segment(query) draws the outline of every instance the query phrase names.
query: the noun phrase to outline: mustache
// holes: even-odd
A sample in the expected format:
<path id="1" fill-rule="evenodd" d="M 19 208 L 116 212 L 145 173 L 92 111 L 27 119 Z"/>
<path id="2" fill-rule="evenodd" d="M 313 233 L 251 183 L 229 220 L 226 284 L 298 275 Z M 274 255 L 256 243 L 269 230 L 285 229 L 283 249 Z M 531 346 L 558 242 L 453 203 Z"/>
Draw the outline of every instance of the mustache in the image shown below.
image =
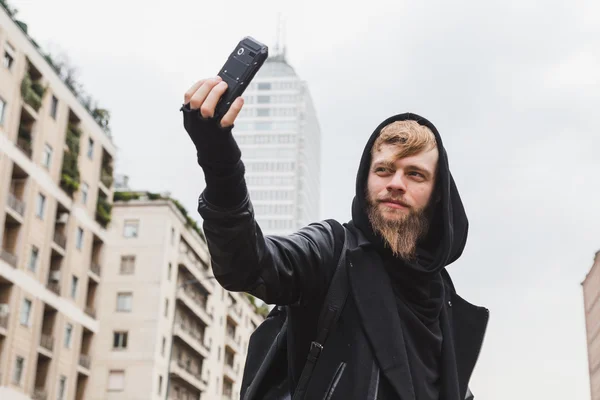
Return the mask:
<path id="1" fill-rule="evenodd" d="M 385 202 L 391 202 L 399 204 L 405 207 L 411 207 L 411 205 L 404 201 L 401 197 L 390 196 L 386 196 L 384 197 L 376 200 L 380 203 Z"/>

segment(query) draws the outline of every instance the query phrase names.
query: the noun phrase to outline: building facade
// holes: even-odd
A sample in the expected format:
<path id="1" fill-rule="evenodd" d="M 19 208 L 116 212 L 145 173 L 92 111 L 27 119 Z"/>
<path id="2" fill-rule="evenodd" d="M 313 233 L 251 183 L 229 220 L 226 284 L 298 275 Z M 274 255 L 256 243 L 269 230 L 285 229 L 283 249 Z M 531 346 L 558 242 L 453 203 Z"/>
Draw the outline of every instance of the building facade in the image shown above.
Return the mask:
<path id="1" fill-rule="evenodd" d="M 95 310 L 101 289 L 100 277 L 103 266 L 112 194 L 112 169 L 116 148 L 106 130 L 99 123 L 92 110 L 85 106 L 65 83 L 26 32 L 26 25 L 16 22 L 4 7 L 0 6 L 0 220 L 1 227 L 0 272 L 0 399 L 30 398 L 44 400 L 86 399 L 93 364 L 92 351 L 100 327 Z"/>
<path id="2" fill-rule="evenodd" d="M 101 324 L 94 355 L 94 370 L 90 400 L 174 399 L 238 399 L 249 337 L 262 320 L 245 294 L 225 292 L 213 277 L 205 239 L 189 222 L 176 203 L 167 196 L 154 195 L 142 192 L 118 192 L 114 206 L 108 239 L 106 267 L 103 272 L 103 292 L 98 314 Z"/>
<path id="3" fill-rule="evenodd" d="M 585 313 L 589 371 L 590 377 L 591 400 L 600 400 L 600 251 L 596 253 L 593 265 L 582 284 L 583 288 Z"/>
<path id="4" fill-rule="evenodd" d="M 245 101 L 243 109 L 237 119 L 233 132 L 241 151 L 246 170 L 246 179 L 257 220 L 264 233 L 271 234 L 288 234 L 320 218 L 320 128 L 307 84 L 300 79 L 281 53 L 268 58 L 243 95 Z"/>

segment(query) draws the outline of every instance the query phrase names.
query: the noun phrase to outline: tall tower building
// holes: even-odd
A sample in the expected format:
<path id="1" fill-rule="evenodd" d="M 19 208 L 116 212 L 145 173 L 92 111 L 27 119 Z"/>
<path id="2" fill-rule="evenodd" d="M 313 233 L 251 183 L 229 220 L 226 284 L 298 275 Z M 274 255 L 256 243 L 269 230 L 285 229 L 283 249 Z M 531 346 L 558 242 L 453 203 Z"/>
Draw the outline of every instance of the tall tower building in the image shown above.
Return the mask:
<path id="1" fill-rule="evenodd" d="M 594 263 L 582 284 L 583 288 L 585 313 L 588 354 L 588 358 L 591 392 L 591 400 L 600 400 L 600 250 L 595 255 Z"/>
<path id="2" fill-rule="evenodd" d="M 320 130 L 316 114 L 309 91 L 307 83 L 299 78 L 292 67 L 287 63 L 284 51 L 269 57 L 244 94 L 245 105 L 236 122 L 233 133 L 242 151 L 242 157 L 246 167 L 246 179 L 258 222 L 264 233 L 271 234 L 288 234 L 309 223 L 317 220 L 320 216 Z"/>
<path id="3" fill-rule="evenodd" d="M 0 260 L 0 399 L 68 400 L 90 398 L 88 388 L 94 362 L 92 351 L 100 327 L 96 312 L 97 302 L 102 288 L 101 279 L 104 266 L 107 235 L 106 227 L 110 220 L 112 197 L 112 171 L 116 148 L 107 130 L 102 110 L 92 108 L 77 96 L 72 84 L 60 78 L 50 58 L 43 53 L 27 33 L 27 25 L 15 20 L 2 1 L 0 5 L 0 230 L 1 239 Z"/>
<path id="4" fill-rule="evenodd" d="M 145 192 L 119 191 L 115 196 L 112 220 L 109 231 L 101 300 L 98 305 L 98 317 L 101 323 L 94 350 L 95 360 L 89 395 L 85 398 L 92 400 L 169 399 L 238 399 L 248 343 L 250 335 L 263 319 L 246 294 L 226 292 L 213 277 L 206 241 L 183 207 L 167 195 L 154 194 Z"/>

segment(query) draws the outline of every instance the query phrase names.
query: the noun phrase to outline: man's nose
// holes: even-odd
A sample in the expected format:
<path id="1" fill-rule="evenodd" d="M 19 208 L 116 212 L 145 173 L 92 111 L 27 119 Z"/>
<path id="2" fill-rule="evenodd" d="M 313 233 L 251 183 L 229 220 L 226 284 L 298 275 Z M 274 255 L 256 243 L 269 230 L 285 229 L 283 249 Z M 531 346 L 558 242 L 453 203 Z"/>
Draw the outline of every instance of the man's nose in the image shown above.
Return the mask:
<path id="1" fill-rule="evenodd" d="M 399 192 L 403 193 L 406 192 L 406 187 L 405 178 L 401 172 L 397 171 L 391 178 L 387 186 L 387 190 L 391 192 Z"/>

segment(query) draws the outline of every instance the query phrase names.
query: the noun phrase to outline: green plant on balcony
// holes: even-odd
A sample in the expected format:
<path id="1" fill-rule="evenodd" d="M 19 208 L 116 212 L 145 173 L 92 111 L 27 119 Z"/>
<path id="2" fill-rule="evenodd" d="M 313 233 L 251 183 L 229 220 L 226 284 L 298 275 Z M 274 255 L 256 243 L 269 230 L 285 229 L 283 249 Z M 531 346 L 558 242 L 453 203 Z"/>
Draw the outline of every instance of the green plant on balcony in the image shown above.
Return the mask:
<path id="1" fill-rule="evenodd" d="M 31 76 L 27 72 L 22 81 L 21 86 L 21 94 L 25 103 L 29 104 L 33 109 L 37 112 L 41 106 L 42 102 L 42 98 L 45 93 L 46 89 L 37 81 L 32 81 Z"/>
<path id="2" fill-rule="evenodd" d="M 67 148 L 64 154 L 61 175 L 61 183 L 60 181 L 61 188 L 71 196 L 79 189 L 80 181 L 80 173 L 78 168 L 79 144 L 79 140 L 81 136 L 81 130 L 76 126 L 72 124 L 69 124 L 67 130 L 66 140 Z"/>
<path id="3" fill-rule="evenodd" d="M 110 121 L 110 113 L 108 110 L 99 108 L 94 108 L 92 111 L 92 115 L 94 119 L 106 133 L 110 133 L 110 129 L 109 125 Z"/>
<path id="4" fill-rule="evenodd" d="M 111 220 L 111 216 L 112 206 L 105 198 L 99 196 L 97 203 L 96 215 L 96 219 L 105 229 Z"/>
<path id="5" fill-rule="evenodd" d="M 140 197 L 139 193 L 120 191 L 115 191 L 113 195 L 113 201 L 123 201 L 138 200 Z"/>

